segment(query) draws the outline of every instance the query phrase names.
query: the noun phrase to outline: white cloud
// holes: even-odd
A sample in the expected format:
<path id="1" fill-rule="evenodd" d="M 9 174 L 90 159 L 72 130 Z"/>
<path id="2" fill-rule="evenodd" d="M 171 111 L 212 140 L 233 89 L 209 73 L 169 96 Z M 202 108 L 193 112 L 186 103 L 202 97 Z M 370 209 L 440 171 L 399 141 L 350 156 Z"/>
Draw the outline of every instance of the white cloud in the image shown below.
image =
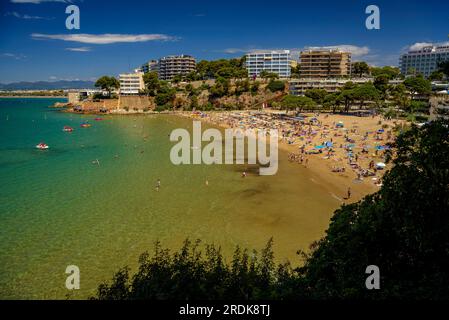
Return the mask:
<path id="1" fill-rule="evenodd" d="M 101 34 L 97 35 L 93 34 L 44 34 L 34 33 L 30 36 L 36 40 L 48 39 L 74 42 L 90 44 L 102 44 L 125 43 L 143 42 L 152 41 L 173 41 L 177 39 L 174 37 L 162 34 L 142 34 L 138 35 L 124 34 Z"/>
<path id="2" fill-rule="evenodd" d="M 12 16 L 20 19 L 33 20 L 49 20 L 54 18 L 49 18 L 37 16 L 31 16 L 26 14 L 22 15 L 17 12 L 13 11 L 15 12 L 8 12 L 4 15 L 7 16 Z"/>
<path id="3" fill-rule="evenodd" d="M 91 50 L 91 48 L 87 47 L 79 47 L 75 48 L 67 48 L 64 50 L 75 52 L 90 52 Z"/>
<path id="4" fill-rule="evenodd" d="M 228 48 L 221 51 L 228 54 L 243 53 L 249 52 L 248 51 L 247 49 L 237 48 Z"/>
<path id="5" fill-rule="evenodd" d="M 449 45 L 449 41 L 447 42 L 438 43 L 424 42 L 418 42 L 406 48 L 406 50 L 414 51 L 419 50 L 425 47 L 430 46 L 436 45 L 437 46 L 445 46 Z"/>
<path id="6" fill-rule="evenodd" d="M 1 55 L 0 53 L 0 57 L 12 58 L 18 60 L 22 60 L 28 57 L 26 57 L 26 56 L 22 54 L 6 53 L 2 53 Z"/>

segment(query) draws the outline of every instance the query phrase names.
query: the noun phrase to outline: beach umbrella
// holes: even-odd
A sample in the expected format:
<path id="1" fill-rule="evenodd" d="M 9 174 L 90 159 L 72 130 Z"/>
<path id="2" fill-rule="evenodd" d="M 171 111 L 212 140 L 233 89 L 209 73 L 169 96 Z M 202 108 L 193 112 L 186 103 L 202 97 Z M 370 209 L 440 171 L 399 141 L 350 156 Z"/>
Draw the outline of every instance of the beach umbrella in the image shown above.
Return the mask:
<path id="1" fill-rule="evenodd" d="M 331 142 L 327 142 L 326 145 L 328 147 L 333 147 L 333 143 Z"/>

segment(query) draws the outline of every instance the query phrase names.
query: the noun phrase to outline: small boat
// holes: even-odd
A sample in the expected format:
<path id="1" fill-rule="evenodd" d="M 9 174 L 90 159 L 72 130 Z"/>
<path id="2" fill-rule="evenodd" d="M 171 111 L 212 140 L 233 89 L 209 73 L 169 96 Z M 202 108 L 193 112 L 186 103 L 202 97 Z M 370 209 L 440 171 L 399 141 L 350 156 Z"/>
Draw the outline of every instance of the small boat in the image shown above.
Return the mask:
<path id="1" fill-rule="evenodd" d="M 68 126 L 64 126 L 63 131 L 66 132 L 73 132 L 74 129 L 72 127 Z"/>
<path id="2" fill-rule="evenodd" d="M 41 150 L 45 150 L 49 149 L 49 146 L 47 144 L 43 143 L 39 143 L 36 147 L 36 148 Z"/>
<path id="3" fill-rule="evenodd" d="M 97 121 L 103 121 L 103 118 L 98 117 L 93 120 Z"/>
<path id="4" fill-rule="evenodd" d="M 87 123 L 83 123 L 82 125 L 81 123 L 81 128 L 87 128 L 91 127 L 91 124 Z"/>

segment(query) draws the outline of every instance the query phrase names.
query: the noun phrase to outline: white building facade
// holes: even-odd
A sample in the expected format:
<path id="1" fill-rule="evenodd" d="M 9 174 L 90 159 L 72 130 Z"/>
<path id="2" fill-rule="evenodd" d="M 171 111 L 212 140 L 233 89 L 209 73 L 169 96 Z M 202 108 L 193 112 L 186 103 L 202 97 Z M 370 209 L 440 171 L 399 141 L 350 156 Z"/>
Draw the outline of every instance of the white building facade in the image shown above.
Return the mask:
<path id="1" fill-rule="evenodd" d="M 137 72 L 133 73 L 119 74 L 120 88 L 120 94 L 123 95 L 137 95 L 141 92 L 140 91 L 145 89 L 145 87 L 143 79 L 143 73 L 141 72 Z"/>
<path id="2" fill-rule="evenodd" d="M 278 74 L 280 78 L 289 78 L 291 75 L 291 55 L 289 50 L 280 50 L 276 51 L 257 51 L 246 54 L 246 60 L 245 65 L 248 72 L 248 77 L 258 77 L 262 71 L 265 71 Z"/>
<path id="3" fill-rule="evenodd" d="M 439 69 L 439 64 L 445 61 L 449 61 L 449 48 L 448 44 L 443 46 L 430 46 L 424 47 L 419 50 L 410 51 L 400 57 L 400 65 L 401 73 L 405 75 L 409 73 L 413 69 L 417 73 L 419 73 L 426 77 L 430 76 L 431 73 Z"/>

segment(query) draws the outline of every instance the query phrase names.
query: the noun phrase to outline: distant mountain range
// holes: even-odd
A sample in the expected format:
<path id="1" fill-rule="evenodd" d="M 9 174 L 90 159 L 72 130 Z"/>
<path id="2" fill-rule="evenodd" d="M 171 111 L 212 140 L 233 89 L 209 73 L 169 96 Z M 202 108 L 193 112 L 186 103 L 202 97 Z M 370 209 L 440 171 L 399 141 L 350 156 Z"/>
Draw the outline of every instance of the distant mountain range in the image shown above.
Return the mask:
<path id="1" fill-rule="evenodd" d="M 54 90 L 77 89 L 85 89 L 94 88 L 94 82 L 90 81 L 68 81 L 63 80 L 59 81 L 49 81 L 27 82 L 21 82 L 5 84 L 0 83 L 0 90 Z"/>

